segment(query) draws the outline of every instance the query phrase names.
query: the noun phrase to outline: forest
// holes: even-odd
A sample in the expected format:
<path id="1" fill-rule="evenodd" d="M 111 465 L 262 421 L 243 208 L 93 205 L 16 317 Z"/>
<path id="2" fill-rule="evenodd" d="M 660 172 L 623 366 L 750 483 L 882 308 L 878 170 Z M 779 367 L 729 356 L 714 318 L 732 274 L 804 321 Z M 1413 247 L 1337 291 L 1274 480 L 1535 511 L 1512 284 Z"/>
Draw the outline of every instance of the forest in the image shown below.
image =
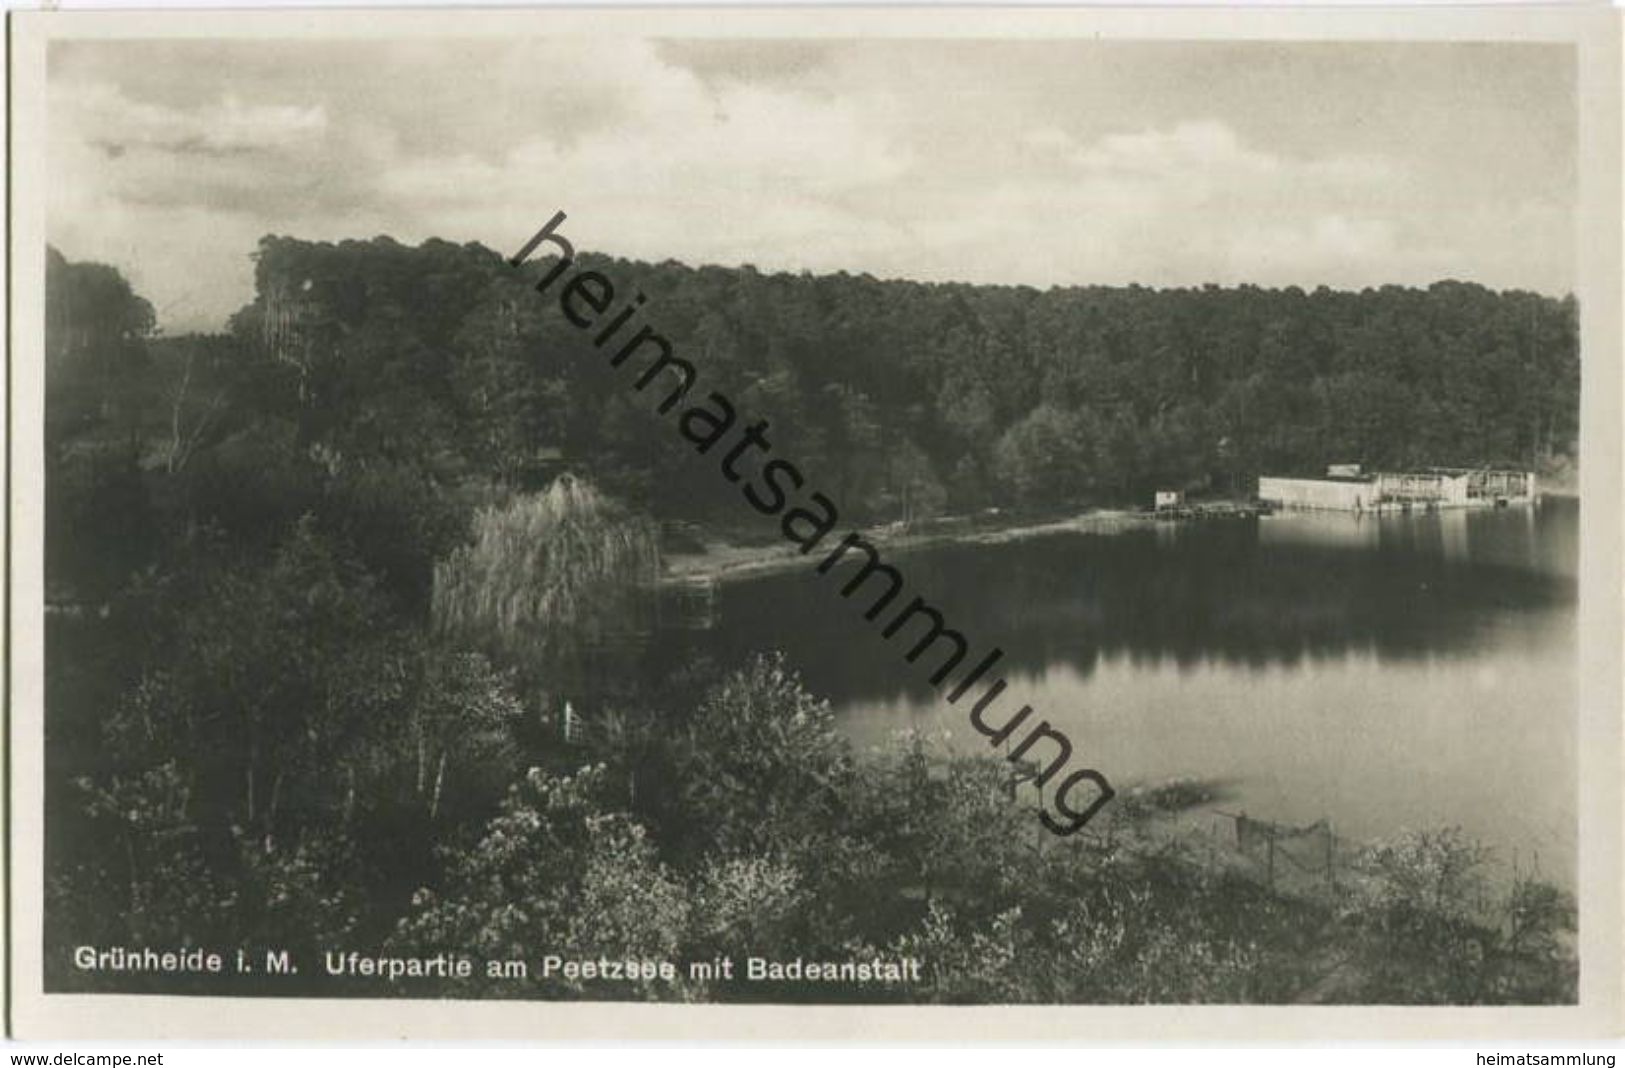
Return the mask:
<path id="1" fill-rule="evenodd" d="M 1334 896 L 1298 897 L 1203 863 L 1156 827 L 1178 792 L 1128 796 L 1098 834 L 1039 844 L 999 762 L 955 756 L 922 735 L 880 752 L 856 751 L 784 655 L 767 648 L 741 663 L 694 662 L 658 678 L 605 669 L 631 603 L 696 531 L 749 527 L 735 488 L 673 443 L 670 428 L 495 251 L 471 243 L 309 242 L 269 235 L 255 253 L 255 294 L 221 333 L 164 336 L 151 307 L 114 268 L 48 254 L 46 353 L 47 990 L 789 1001 L 1563 1003 L 1576 997 L 1573 898 L 1535 878 L 1489 883 L 1478 846 L 1446 828 L 1370 843 Z M 970 286 L 583 257 L 648 296 L 647 315 L 714 387 L 772 422 L 775 444 L 814 473 L 858 523 L 998 509 L 1020 514 L 1142 504 L 1153 487 L 1246 498 L 1258 473 L 1316 473 L 1328 463 L 1514 465 L 1572 482 L 1579 412 L 1575 301 L 1443 281 L 1423 290 Z M 668 959 L 919 957 L 921 984 L 856 990 L 829 983 L 527 984 L 473 977 L 393 985 L 319 975 L 326 950 L 371 954 Z M 75 970 L 80 945 L 285 950 L 310 966 L 293 976 L 133 977 Z"/>

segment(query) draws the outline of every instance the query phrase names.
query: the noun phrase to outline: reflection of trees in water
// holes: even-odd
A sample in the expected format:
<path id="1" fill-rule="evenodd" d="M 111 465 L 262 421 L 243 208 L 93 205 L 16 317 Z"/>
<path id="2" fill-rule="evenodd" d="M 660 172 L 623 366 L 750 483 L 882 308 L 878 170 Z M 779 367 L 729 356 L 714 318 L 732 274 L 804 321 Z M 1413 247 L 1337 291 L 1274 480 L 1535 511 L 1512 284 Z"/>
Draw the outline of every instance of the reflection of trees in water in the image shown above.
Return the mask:
<path id="1" fill-rule="evenodd" d="M 971 643 L 970 663 L 994 643 L 1006 650 L 999 670 L 1011 678 L 1036 675 L 1059 663 L 1088 676 L 1105 655 L 1190 666 L 1214 660 L 1258 667 L 1365 653 L 1395 660 L 1462 655 L 1481 649 L 1488 621 L 1572 604 L 1576 588 L 1564 562 L 1573 558 L 1574 509 L 1534 518 L 1520 511 L 1362 521 L 1362 543 L 1350 544 L 1344 534 L 1353 517 L 1332 537 L 1316 536 L 1314 522 L 1294 526 L 1295 517 L 1199 524 L 1176 529 L 1105 536 L 1059 536 L 999 547 L 953 547 L 897 561 L 911 591 L 935 603 Z M 739 585 L 726 590 L 719 629 L 696 639 L 665 633 L 651 656 L 674 663 L 697 643 L 728 663 L 750 649 L 783 648 L 832 698 L 884 699 L 931 693 L 924 670 L 904 663 L 898 642 L 881 640 L 878 625 L 862 621 L 863 594 L 844 602 L 837 594 L 843 578 L 792 574 Z M 1522 563 L 1556 555 L 1556 564 L 1546 572 Z"/>
<path id="2" fill-rule="evenodd" d="M 1212 657 L 1262 665 L 1367 648 L 1385 657 L 1400 658 L 1465 651 L 1476 646 L 1479 624 L 1489 611 L 1557 605 L 1573 595 L 1566 582 L 1514 568 L 1457 564 L 1439 556 L 1403 552 L 1368 555 L 1328 552 L 1306 547 L 1264 549 L 1253 542 L 1224 537 L 1163 549 L 1142 538 L 1126 538 L 1076 554 L 1057 554 L 1012 571 L 1009 594 L 987 603 L 989 624 L 1071 661 L 1079 647 L 1165 656 L 1192 663 Z"/>

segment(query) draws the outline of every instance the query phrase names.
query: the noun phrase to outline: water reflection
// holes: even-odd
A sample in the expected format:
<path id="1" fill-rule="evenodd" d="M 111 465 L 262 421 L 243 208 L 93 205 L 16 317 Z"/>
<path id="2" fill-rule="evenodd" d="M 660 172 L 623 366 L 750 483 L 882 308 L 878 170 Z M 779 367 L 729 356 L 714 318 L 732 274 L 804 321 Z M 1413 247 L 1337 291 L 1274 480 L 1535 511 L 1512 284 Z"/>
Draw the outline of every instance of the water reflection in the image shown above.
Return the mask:
<path id="1" fill-rule="evenodd" d="M 1575 616 L 1578 506 L 1558 500 L 1539 507 L 1378 516 L 1284 514 L 1255 520 L 1173 524 L 1112 536 L 1061 535 L 1012 544 L 941 549 L 899 560 L 911 590 L 931 600 L 972 641 L 972 658 L 997 643 L 1014 700 L 1029 702 L 1094 750 L 1090 761 L 1123 782 L 1179 775 L 1235 779 L 1253 813 L 1300 824 L 1330 816 L 1346 834 L 1371 837 L 1409 826 L 1460 823 L 1508 856 L 1540 852 L 1555 878 L 1572 869 L 1574 808 Z M 645 669 L 659 675 L 703 654 L 727 665 L 758 649 L 783 648 L 815 689 L 832 697 L 854 738 L 868 742 L 909 724 L 955 728 L 972 745 L 961 719 L 861 614 L 866 602 L 837 597 L 840 577 L 815 577 L 809 569 L 725 588 L 713 630 L 663 633 L 645 649 Z"/>
<path id="2" fill-rule="evenodd" d="M 1369 653 L 1387 660 L 1479 656 L 1487 628 L 1509 613 L 1563 611 L 1572 608 L 1577 507 L 1563 503 L 1544 507 L 1383 517 L 1304 514 L 1178 525 L 1114 535 L 1062 535 L 1007 545 L 946 548 L 899 560 L 910 589 L 929 599 L 979 648 L 1002 646 L 1005 671 L 1028 678 L 1062 665 L 1087 678 L 1104 656 L 1123 653 L 1136 663 L 1172 662 L 1188 669 L 1216 660 L 1252 668 Z M 726 664 L 760 648 L 784 648 L 814 684 L 840 702 L 931 695 L 924 672 L 909 668 L 860 616 L 866 602 L 837 596 L 843 573 L 818 578 L 808 569 L 731 586 L 721 596 L 718 628 L 697 634 L 665 633 L 650 656 L 666 667 L 702 651 Z"/>

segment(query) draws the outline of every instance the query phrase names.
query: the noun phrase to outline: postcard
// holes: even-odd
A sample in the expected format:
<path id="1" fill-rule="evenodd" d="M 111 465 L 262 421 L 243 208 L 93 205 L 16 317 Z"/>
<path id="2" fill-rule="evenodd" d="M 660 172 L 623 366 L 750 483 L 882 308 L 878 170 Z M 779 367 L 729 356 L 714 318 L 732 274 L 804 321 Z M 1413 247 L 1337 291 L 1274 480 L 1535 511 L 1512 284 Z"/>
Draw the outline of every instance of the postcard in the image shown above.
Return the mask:
<path id="1" fill-rule="evenodd" d="M 29 13 L 13 16 L 9 588 L 10 1028 L 25 1037 L 1277 1040 L 1616 1036 L 1621 1030 L 1620 35 L 1609 9 L 558 9 Z"/>

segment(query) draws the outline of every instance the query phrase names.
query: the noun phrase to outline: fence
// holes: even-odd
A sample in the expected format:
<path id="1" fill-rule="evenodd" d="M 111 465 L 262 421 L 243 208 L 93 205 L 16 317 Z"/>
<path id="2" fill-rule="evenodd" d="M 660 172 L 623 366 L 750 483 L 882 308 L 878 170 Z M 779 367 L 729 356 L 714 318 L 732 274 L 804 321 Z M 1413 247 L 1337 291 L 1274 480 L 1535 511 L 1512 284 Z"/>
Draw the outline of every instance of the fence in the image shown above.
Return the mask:
<path id="1" fill-rule="evenodd" d="M 1351 852 L 1352 843 L 1343 846 L 1326 818 L 1301 827 L 1248 817 L 1245 812 L 1233 813 L 1215 809 L 1215 815 L 1233 823 L 1233 856 L 1240 859 L 1244 869 L 1249 867 L 1273 889 L 1280 887 L 1307 891 L 1336 890 L 1340 852 Z M 1218 861 L 1219 822 L 1215 821 L 1212 827 L 1208 867 L 1216 868 Z M 1346 871 L 1350 865 L 1345 860 L 1341 865 Z"/>

